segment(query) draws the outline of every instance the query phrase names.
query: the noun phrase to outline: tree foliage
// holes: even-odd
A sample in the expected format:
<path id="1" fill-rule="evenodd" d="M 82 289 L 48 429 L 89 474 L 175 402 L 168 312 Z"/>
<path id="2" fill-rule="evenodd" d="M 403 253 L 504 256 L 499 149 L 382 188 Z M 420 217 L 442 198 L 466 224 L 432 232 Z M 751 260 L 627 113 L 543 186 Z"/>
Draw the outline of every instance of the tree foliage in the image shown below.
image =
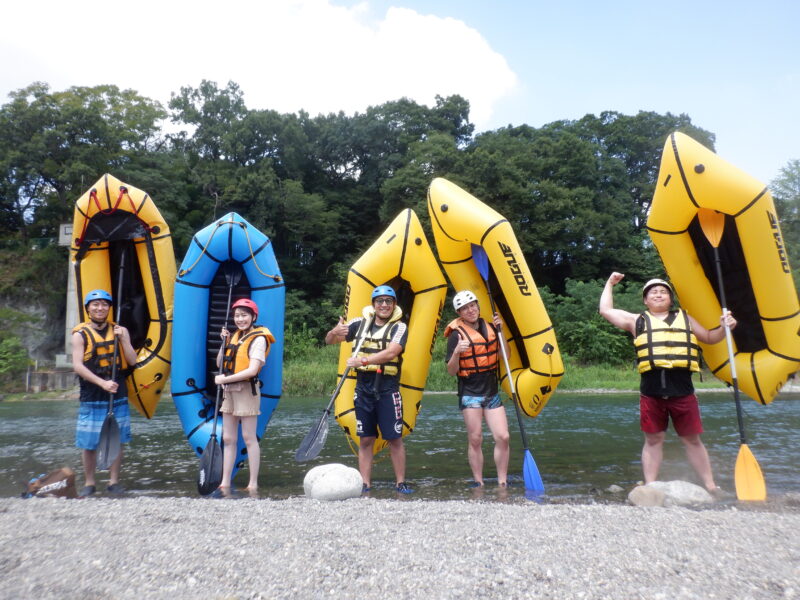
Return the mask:
<path id="1" fill-rule="evenodd" d="M 598 308 L 600 295 L 607 279 L 580 281 L 570 279 L 566 283 L 564 295 L 556 295 L 546 288 L 541 291 L 541 295 L 552 321 L 557 335 L 560 351 L 581 364 L 603 364 L 620 365 L 633 362 L 634 356 L 632 341 L 629 334 L 618 329 L 600 316 Z M 628 281 L 627 279 L 614 288 L 614 299 L 615 307 L 637 313 L 643 310 L 640 284 Z"/>
<path id="2" fill-rule="evenodd" d="M 74 199 L 105 172 L 123 173 L 132 162 L 158 150 L 160 135 L 159 121 L 166 114 L 158 103 L 143 97 L 131 90 L 120 91 L 116 86 L 74 87 L 62 92 L 51 92 L 46 83 L 35 83 L 11 94 L 11 102 L 0 108 L 0 209 L 4 234 L 17 233 L 24 239 L 53 234 L 60 222 L 71 219 Z"/>
<path id="3" fill-rule="evenodd" d="M 54 235 L 59 222 L 70 221 L 73 202 L 106 171 L 151 194 L 170 225 L 179 262 L 195 232 L 226 212 L 236 211 L 270 236 L 288 286 L 287 323 L 297 339 L 318 340 L 339 314 L 348 267 L 402 209 L 414 208 L 428 232 L 427 189 L 432 177 L 447 177 L 502 213 L 513 225 L 538 285 L 544 289 L 563 345 L 579 361 L 626 360 L 619 336 L 596 316 L 597 280 L 605 280 L 611 270 L 626 271 L 629 280 L 644 281 L 661 269 L 644 227 L 664 143 L 670 131 L 681 130 L 713 149 L 714 135 L 695 126 L 687 115 L 606 112 L 572 121 L 558 121 L 536 128 L 527 125 L 511 126 L 475 135 L 468 102 L 460 96 L 437 97 L 431 107 L 403 97 L 352 115 L 337 113 L 313 116 L 301 111 L 291 114 L 247 107 L 245 95 L 236 83 L 201 82 L 197 87 L 185 86 L 172 96 L 167 109 L 133 91 L 110 86 L 74 87 L 57 93 L 41 82 L 15 92 L 0 109 L 0 237 L 6 242 Z M 776 198 L 789 218 L 787 242 L 800 243 L 793 231 L 798 203 L 791 187 L 797 164 L 776 187 Z M 64 297 L 63 281 L 56 281 L 54 295 Z M 63 265 L 53 263 L 52 270 L 63 273 Z M 162 124 L 167 117 L 171 122 L 168 134 Z"/>
<path id="4" fill-rule="evenodd" d="M 800 282 L 800 242 L 800 160 L 794 159 L 782 168 L 779 175 L 770 185 L 781 225 L 781 229 L 788 255 L 794 258 L 792 270 L 796 287 Z"/>

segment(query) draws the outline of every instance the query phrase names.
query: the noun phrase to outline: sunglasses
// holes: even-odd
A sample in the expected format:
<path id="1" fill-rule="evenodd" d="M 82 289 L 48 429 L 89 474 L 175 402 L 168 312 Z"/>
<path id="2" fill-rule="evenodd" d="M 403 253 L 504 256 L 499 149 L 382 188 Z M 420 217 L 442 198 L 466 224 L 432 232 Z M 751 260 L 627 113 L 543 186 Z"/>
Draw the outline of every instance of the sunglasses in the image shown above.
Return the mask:
<path id="1" fill-rule="evenodd" d="M 387 305 L 391 305 L 394 304 L 394 299 L 388 298 L 378 298 L 373 301 L 374 304 L 383 305 L 383 304 Z"/>

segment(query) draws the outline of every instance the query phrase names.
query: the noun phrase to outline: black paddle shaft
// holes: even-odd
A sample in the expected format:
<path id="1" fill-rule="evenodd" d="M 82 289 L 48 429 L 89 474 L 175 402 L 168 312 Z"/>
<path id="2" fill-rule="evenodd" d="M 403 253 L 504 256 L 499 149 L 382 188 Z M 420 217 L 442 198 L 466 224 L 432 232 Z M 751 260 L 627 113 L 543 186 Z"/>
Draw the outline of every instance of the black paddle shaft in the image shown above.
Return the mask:
<path id="1" fill-rule="evenodd" d="M 234 268 L 234 263 L 228 261 L 223 267 L 226 280 L 228 284 L 228 296 L 226 306 L 226 313 L 224 322 L 224 326 L 227 330 L 230 313 L 230 307 L 233 289 L 240 279 L 241 271 Z M 221 386 L 217 385 L 214 416 L 213 420 L 211 438 L 216 439 L 216 434 L 217 422 L 219 410 Z M 218 375 L 222 375 L 224 360 L 224 347 L 223 350 L 223 356 L 218 371 Z"/>
<path id="2" fill-rule="evenodd" d="M 739 394 L 738 383 L 732 349 L 729 339 L 725 341 L 729 344 L 729 356 L 736 409 L 741 444 L 746 444 L 746 436 L 743 415 Z M 727 311 L 727 306 L 724 289 L 721 262 L 717 246 L 713 246 L 720 299 L 724 313 Z M 731 334 L 729 328 L 725 325 L 725 333 L 728 338 Z"/>
<path id="3" fill-rule="evenodd" d="M 503 342 L 503 340 L 498 340 L 506 368 L 509 381 L 509 386 L 512 391 L 512 401 L 514 405 L 515 412 L 519 427 L 524 450 L 528 452 L 529 448 L 527 434 L 525 430 L 519 405 L 515 386 L 512 379 L 513 375 L 511 371 Z M 492 294 L 488 275 L 483 279 L 487 289 L 487 294 L 489 298 L 492 316 L 496 313 L 496 306 Z"/>
<path id="4" fill-rule="evenodd" d="M 116 310 L 115 321 L 118 325 L 121 314 L 122 296 L 122 292 L 124 280 L 124 267 L 126 251 L 123 249 L 120 260 L 118 279 L 116 302 L 117 303 Z M 114 342 L 112 360 L 111 380 L 115 382 L 117 371 L 117 360 L 119 352 L 117 336 L 114 334 Z M 109 393 L 109 413 L 113 414 L 114 393 Z"/>
<path id="5" fill-rule="evenodd" d="M 295 454 L 296 461 L 302 462 L 316 458 L 324 443 L 320 444 L 319 448 L 315 448 L 322 434 L 327 435 L 327 425 L 329 416 L 334 403 L 340 392 L 352 368 L 348 366 L 344 371 L 336 386 L 326 407 L 318 422 L 311 429 L 302 442 Z M 355 337 L 355 343 L 352 356 L 357 355 L 365 339 L 364 332 L 371 327 L 374 321 L 374 317 L 368 321 L 365 318 L 360 324 Z M 312 455 L 312 451 L 317 453 Z"/>

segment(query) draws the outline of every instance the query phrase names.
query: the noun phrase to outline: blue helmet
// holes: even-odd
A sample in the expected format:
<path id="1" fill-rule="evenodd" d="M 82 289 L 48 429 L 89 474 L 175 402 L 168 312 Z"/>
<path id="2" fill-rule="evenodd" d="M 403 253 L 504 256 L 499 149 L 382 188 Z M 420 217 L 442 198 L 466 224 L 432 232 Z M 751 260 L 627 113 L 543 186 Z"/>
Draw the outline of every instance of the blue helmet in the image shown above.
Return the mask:
<path id="1" fill-rule="evenodd" d="M 84 306 L 88 305 L 91 301 L 96 300 L 105 300 L 110 304 L 114 303 L 111 294 L 101 289 L 96 289 L 87 293 L 84 300 Z"/>
<path id="2" fill-rule="evenodd" d="M 387 285 L 380 285 L 375 288 L 372 293 L 371 298 L 374 301 L 375 298 L 382 296 L 388 296 L 392 298 L 396 301 L 396 294 L 393 288 Z"/>

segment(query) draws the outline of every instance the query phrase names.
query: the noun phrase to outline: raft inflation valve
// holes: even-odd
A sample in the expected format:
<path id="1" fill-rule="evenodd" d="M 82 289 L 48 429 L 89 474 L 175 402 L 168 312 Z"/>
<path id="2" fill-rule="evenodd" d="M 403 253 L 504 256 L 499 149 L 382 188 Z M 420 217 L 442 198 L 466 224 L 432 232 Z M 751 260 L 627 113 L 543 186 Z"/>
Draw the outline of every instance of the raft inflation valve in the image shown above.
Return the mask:
<path id="1" fill-rule="evenodd" d="M 421 238 L 417 237 L 416 239 L 415 237 L 415 244 L 419 246 L 423 243 L 422 242 Z"/>
<path id="2" fill-rule="evenodd" d="M 443 212 L 447 212 L 449 207 L 448 206 L 447 204 L 443 204 L 441 207 L 441 211 Z"/>
<path id="3" fill-rule="evenodd" d="M 698 164 L 694 166 L 694 171 L 699 174 L 704 172 L 705 168 L 706 167 L 702 164 Z"/>

